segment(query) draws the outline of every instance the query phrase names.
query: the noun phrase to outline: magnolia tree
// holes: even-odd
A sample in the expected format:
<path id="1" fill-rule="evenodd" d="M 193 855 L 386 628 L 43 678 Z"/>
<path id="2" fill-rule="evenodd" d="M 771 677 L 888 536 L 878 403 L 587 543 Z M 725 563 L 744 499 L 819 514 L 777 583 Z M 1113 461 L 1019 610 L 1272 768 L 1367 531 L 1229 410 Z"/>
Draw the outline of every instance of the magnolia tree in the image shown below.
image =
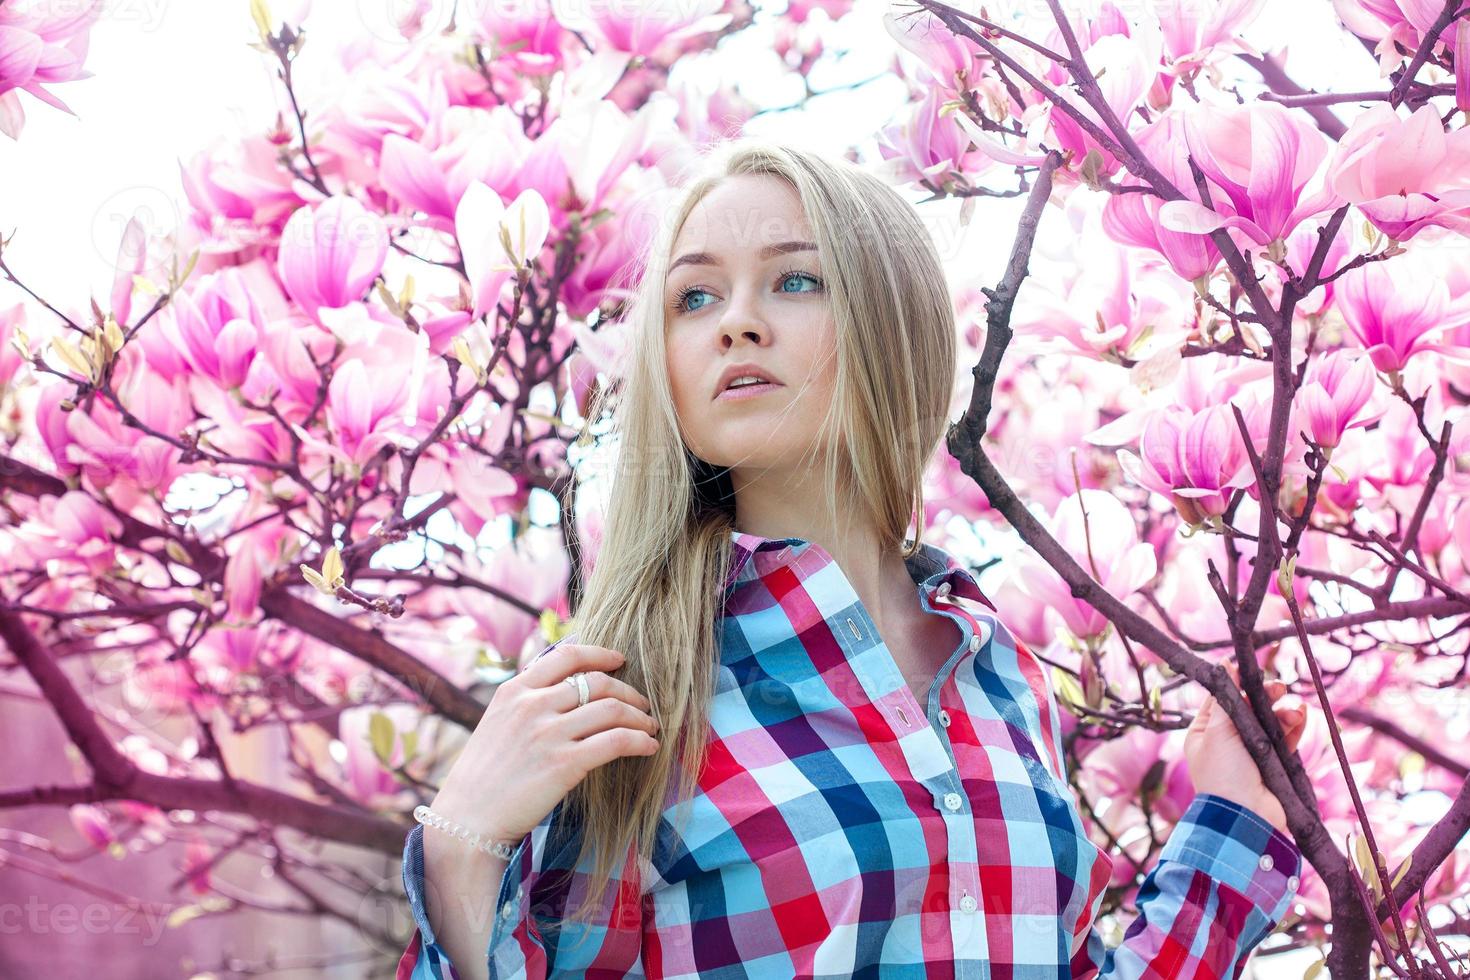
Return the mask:
<path id="1" fill-rule="evenodd" d="M 998 283 L 956 274 L 963 365 L 951 427 L 925 487 L 931 541 L 977 554 L 1009 626 L 1053 667 L 1080 806 L 1115 867 L 1102 912 L 1125 911 L 1191 793 L 1181 731 L 1209 691 L 1239 728 L 1309 864 L 1297 905 L 1263 952 L 1318 946 L 1333 976 L 1455 976 L 1470 929 L 1469 729 L 1470 491 L 1460 421 L 1470 386 L 1470 134 L 1452 125 L 1470 109 L 1470 10 L 1427 0 L 1339 0 L 1337 18 L 1383 69 L 1378 90 L 1309 93 L 1281 57 L 1242 40 L 1265 0 L 863 6 L 808 0 L 774 13 L 735 2 L 414 4 L 339 52 L 351 89 L 309 106 L 291 74 L 307 47 L 308 5 L 253 2 L 249 10 L 286 107 L 271 127 L 202 149 L 181 168 L 188 220 L 165 236 L 128 222 L 110 295 L 80 303 L 33 292 L 15 246 L 0 251 L 0 402 L 7 453 L 0 465 L 0 624 L 9 670 L 50 706 L 78 751 L 76 773 L 0 790 L 0 807 L 61 806 L 94 846 L 117 850 L 143 832 L 184 845 L 188 917 L 259 905 L 347 919 L 390 949 L 395 941 L 314 884 L 354 880 L 311 850 L 323 840 L 397 856 L 413 805 L 429 799 L 497 682 L 566 628 L 599 542 L 598 507 L 578 497 L 600 441 L 589 398 L 618 379 L 629 263 L 649 239 L 681 167 L 708 142 L 740 132 L 759 111 L 717 78 L 719 48 L 755 31 L 803 89 L 836 19 L 881 21 L 909 104 L 877 134 L 881 171 L 922 203 L 943 250 L 978 221 L 1015 243 Z M 94 5 L 0 4 L 0 122 L 22 137 L 21 91 L 65 109 L 48 86 L 80 77 Z M 262 786 L 231 771 L 233 739 L 263 727 L 279 734 L 287 780 Z M 231 856 L 266 853 L 289 900 L 224 891 L 210 873 Z M 1298 750 L 1287 751 L 1264 691 L 1278 678 L 1315 709 Z M 1021 198 L 1020 221 L 987 222 L 982 197 Z"/>

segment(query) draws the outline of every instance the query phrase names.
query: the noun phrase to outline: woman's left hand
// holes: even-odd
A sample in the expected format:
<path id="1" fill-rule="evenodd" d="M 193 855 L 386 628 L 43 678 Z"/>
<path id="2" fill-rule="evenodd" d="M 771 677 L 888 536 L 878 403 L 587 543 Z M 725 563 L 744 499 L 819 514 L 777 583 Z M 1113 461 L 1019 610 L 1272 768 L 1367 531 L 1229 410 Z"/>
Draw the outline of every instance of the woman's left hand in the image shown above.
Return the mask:
<path id="1" fill-rule="evenodd" d="M 1250 809 L 1284 832 L 1287 830 L 1285 813 L 1279 801 L 1264 785 L 1258 767 L 1246 748 L 1230 717 L 1210 694 L 1206 699 L 1187 732 L 1184 751 L 1192 782 L 1197 793 L 1209 793 L 1223 797 Z M 1306 705 L 1299 696 L 1287 693 L 1285 682 L 1276 680 L 1266 682 L 1265 689 L 1284 733 L 1288 750 L 1294 752 L 1306 724 Z M 1226 669 L 1238 686 L 1238 674 L 1234 664 L 1227 664 Z"/>

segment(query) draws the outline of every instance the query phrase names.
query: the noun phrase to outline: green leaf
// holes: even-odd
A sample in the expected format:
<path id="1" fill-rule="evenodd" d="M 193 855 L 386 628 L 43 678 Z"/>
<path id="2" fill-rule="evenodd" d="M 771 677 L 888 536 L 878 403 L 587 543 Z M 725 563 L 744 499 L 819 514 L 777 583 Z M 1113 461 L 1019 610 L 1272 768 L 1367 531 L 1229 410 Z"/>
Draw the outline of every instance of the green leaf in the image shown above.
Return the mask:
<path id="1" fill-rule="evenodd" d="M 375 711 L 369 718 L 369 740 L 375 755 L 385 767 L 389 766 L 396 735 L 396 729 L 390 718 L 381 711 Z"/>
<path id="2" fill-rule="evenodd" d="M 1060 699 L 1064 705 L 1074 709 L 1085 704 L 1086 698 L 1081 686 L 1073 675 L 1058 668 L 1053 668 L 1054 683 Z"/>

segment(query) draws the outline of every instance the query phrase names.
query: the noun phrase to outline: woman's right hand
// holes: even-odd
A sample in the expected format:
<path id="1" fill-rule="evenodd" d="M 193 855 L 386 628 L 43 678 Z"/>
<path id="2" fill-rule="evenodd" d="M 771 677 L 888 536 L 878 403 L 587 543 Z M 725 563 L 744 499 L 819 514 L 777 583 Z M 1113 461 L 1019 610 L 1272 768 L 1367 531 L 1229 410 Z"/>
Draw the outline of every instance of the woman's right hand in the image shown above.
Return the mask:
<path id="1" fill-rule="evenodd" d="M 620 756 L 651 755 L 658 750 L 657 726 L 648 699 L 629 684 L 609 675 L 625 663 L 622 653 L 608 648 L 567 642 L 538 656 L 518 674 L 501 683 L 430 806 L 434 810 L 484 838 L 515 843 L 525 836 L 592 770 Z M 589 694 L 588 704 L 579 707 L 577 686 L 563 681 L 578 671 L 584 672 Z"/>

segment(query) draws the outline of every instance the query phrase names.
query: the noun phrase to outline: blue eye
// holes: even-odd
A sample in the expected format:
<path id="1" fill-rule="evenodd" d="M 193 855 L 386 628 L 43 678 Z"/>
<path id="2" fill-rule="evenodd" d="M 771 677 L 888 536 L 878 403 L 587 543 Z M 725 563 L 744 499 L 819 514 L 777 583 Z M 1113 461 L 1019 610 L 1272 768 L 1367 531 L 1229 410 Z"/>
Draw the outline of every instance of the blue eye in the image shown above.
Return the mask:
<path id="1" fill-rule="evenodd" d="M 783 284 L 794 279 L 804 279 L 812 284 L 819 290 L 822 286 L 822 282 L 818 277 L 796 270 L 792 270 L 781 274 L 779 281 Z M 783 288 L 782 292 L 791 292 L 794 290 L 786 290 Z"/>
<path id="2" fill-rule="evenodd" d="M 819 291 L 824 287 L 820 277 L 795 269 L 784 271 L 778 275 L 776 280 L 781 287 L 778 291 L 788 294 L 806 292 Z M 694 312 L 706 305 L 689 306 L 685 304 L 689 297 L 700 294 L 710 295 L 707 290 L 697 286 L 687 286 L 680 289 L 671 305 L 671 310 L 676 313 L 685 313 Z M 804 280 L 815 288 L 810 290 L 786 289 L 786 284 L 793 280 Z"/>
<path id="3" fill-rule="evenodd" d="M 683 287 L 678 293 L 672 306 L 675 312 L 692 312 L 700 307 L 688 308 L 685 305 L 685 301 L 690 295 L 703 293 L 707 295 L 706 291 L 698 287 Z"/>

